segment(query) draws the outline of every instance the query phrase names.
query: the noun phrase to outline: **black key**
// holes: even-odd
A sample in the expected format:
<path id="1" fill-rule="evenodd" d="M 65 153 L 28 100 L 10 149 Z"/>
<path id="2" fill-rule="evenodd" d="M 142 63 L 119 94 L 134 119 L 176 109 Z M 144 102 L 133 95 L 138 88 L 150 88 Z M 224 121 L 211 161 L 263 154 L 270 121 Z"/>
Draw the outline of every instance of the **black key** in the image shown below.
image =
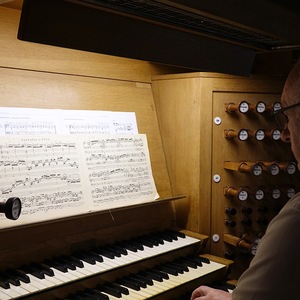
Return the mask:
<path id="1" fill-rule="evenodd" d="M 115 256 L 113 257 L 121 257 L 121 253 L 113 246 L 103 246 L 105 247 L 101 247 L 101 249 L 107 251 L 112 254 Z"/>
<path id="2" fill-rule="evenodd" d="M 184 259 L 190 261 L 194 263 L 198 266 L 202 266 L 202 261 L 196 257 L 187 257 Z"/>
<path id="3" fill-rule="evenodd" d="M 182 238 L 186 238 L 186 235 L 184 233 L 177 231 L 172 231 L 176 236 Z"/>
<path id="4" fill-rule="evenodd" d="M 6 279 L 9 283 L 15 286 L 20 286 L 20 280 L 14 276 L 11 275 L 4 271 L 5 272 L 1 272 L 0 275 L 1 277 Z"/>
<path id="5" fill-rule="evenodd" d="M 183 264 L 191 268 L 196 269 L 197 269 L 197 265 L 195 261 L 194 263 L 194 261 L 183 258 L 179 258 L 181 259 L 178 259 L 178 262 Z"/>
<path id="6" fill-rule="evenodd" d="M 163 280 L 163 278 L 160 274 L 150 271 L 152 270 L 146 270 L 141 272 L 143 275 L 148 277 L 152 279 L 153 280 L 160 282 L 164 281 Z"/>
<path id="7" fill-rule="evenodd" d="M 162 232 L 157 232 L 156 235 L 160 237 L 164 240 L 169 242 L 173 242 L 174 240 L 172 236 L 166 233 Z"/>
<path id="8" fill-rule="evenodd" d="M 67 273 L 68 272 L 68 268 L 63 264 L 59 262 L 54 260 L 55 259 L 49 259 L 44 262 L 45 265 L 51 267 L 60 271 L 64 273 Z"/>
<path id="9" fill-rule="evenodd" d="M 76 270 L 76 265 L 67 259 L 62 257 L 58 257 L 56 258 L 55 259 L 55 260 L 57 263 L 62 265 L 68 269 L 72 270 Z"/>
<path id="10" fill-rule="evenodd" d="M 154 238 L 159 244 L 163 245 L 165 243 L 165 239 L 163 237 L 156 233 L 152 233 L 154 234 L 151 234 L 151 238 Z"/>
<path id="11" fill-rule="evenodd" d="M 198 258 L 201 262 L 205 263 L 210 264 L 210 260 L 208 258 L 202 257 L 196 257 L 197 260 Z"/>
<path id="12" fill-rule="evenodd" d="M 144 250 L 144 247 L 142 243 L 140 243 L 142 242 L 138 240 L 138 237 L 133 238 L 131 240 L 125 241 L 124 242 L 124 243 L 128 243 L 128 245 L 130 245 L 132 247 L 136 248 L 138 250 L 142 250 L 140 251 Z"/>
<path id="13" fill-rule="evenodd" d="M 96 263 L 96 259 L 93 255 L 89 255 L 84 252 L 78 252 L 80 253 L 75 253 L 74 256 L 79 259 L 83 261 L 92 265 L 95 265 Z"/>
<path id="14" fill-rule="evenodd" d="M 138 283 L 140 287 L 144 288 L 148 287 L 147 286 L 146 280 L 144 280 L 141 278 L 136 277 L 135 273 L 134 275 L 132 275 L 130 276 L 130 280 L 132 280 L 132 281 L 137 283 L 137 285 Z"/>
<path id="15" fill-rule="evenodd" d="M 111 252 L 103 248 L 100 248 L 93 250 L 97 253 L 99 253 L 99 255 L 106 257 L 110 259 L 114 259 L 115 257 L 115 255 Z"/>
<path id="16" fill-rule="evenodd" d="M 172 262 L 171 265 L 179 268 L 184 272 L 188 272 L 189 270 L 186 264 L 182 262 L 175 260 L 177 261 Z"/>
<path id="17" fill-rule="evenodd" d="M 94 299 L 101 300 L 109 300 L 109 297 L 106 295 L 95 289 L 91 289 L 93 290 L 89 290 L 90 294 L 95 296 L 96 298 Z"/>
<path id="18" fill-rule="evenodd" d="M 39 268 L 37 268 L 33 265 L 26 265 L 21 267 L 21 270 L 24 270 L 25 272 L 30 274 L 38 278 L 39 279 L 44 279 L 45 277 L 44 272 Z"/>
<path id="19" fill-rule="evenodd" d="M 78 297 L 78 300 L 84 299 L 87 300 L 96 300 L 97 298 L 93 295 L 91 295 L 88 291 L 88 290 L 84 291 L 83 291 L 76 294 L 75 297 Z"/>
<path id="20" fill-rule="evenodd" d="M 139 291 L 141 289 L 140 284 L 135 281 L 132 280 L 128 278 L 124 278 L 117 280 L 117 284 L 118 283 L 127 287 L 134 290 Z"/>
<path id="21" fill-rule="evenodd" d="M 143 275 L 144 274 L 139 273 L 135 275 L 135 279 L 136 278 L 143 281 L 144 282 L 148 285 L 152 286 L 153 285 L 153 281 L 152 279 L 148 277 Z"/>
<path id="22" fill-rule="evenodd" d="M 125 295 L 129 295 L 129 293 L 128 289 L 116 283 L 111 283 L 111 286 L 115 288 L 120 292 Z"/>
<path id="23" fill-rule="evenodd" d="M 103 284 L 105 285 L 97 286 L 97 290 L 98 288 L 99 290 L 116 297 L 119 298 L 123 297 L 122 296 L 121 292 L 117 290 L 117 289 L 113 287 L 109 284 Z"/>
<path id="24" fill-rule="evenodd" d="M 167 273 L 157 269 L 153 269 L 150 271 L 160 276 L 164 279 L 169 279 L 169 277 Z"/>
<path id="25" fill-rule="evenodd" d="M 177 232 L 169 230 L 165 230 L 164 233 L 168 235 L 174 239 L 174 240 L 178 240 L 179 234 L 178 236 Z"/>
<path id="26" fill-rule="evenodd" d="M 183 274 L 184 272 L 183 268 L 182 267 L 177 265 L 174 263 L 170 263 L 166 265 L 168 266 L 166 267 L 171 268 L 177 271 L 178 273 Z"/>
<path id="27" fill-rule="evenodd" d="M 36 269 L 40 269 L 45 275 L 52 277 L 54 277 L 54 272 L 51 268 L 47 266 L 42 264 L 41 262 L 41 264 L 33 263 L 33 265 L 34 267 L 35 265 Z"/>
<path id="28" fill-rule="evenodd" d="M 7 279 L 6 278 L 1 276 L 1 273 L 0 275 L 0 286 L 5 289 L 9 289 L 10 287 L 10 285 Z"/>
<path id="29" fill-rule="evenodd" d="M 8 273 L 9 275 L 14 277 L 25 283 L 30 283 L 30 278 L 25 274 L 17 270 L 12 270 L 10 269 L 6 271 L 7 275 Z"/>
<path id="30" fill-rule="evenodd" d="M 71 300 L 86 300 L 87 299 L 86 296 L 81 293 L 79 293 L 71 296 Z"/>
<path id="31" fill-rule="evenodd" d="M 93 258 L 94 256 L 95 261 L 99 262 L 103 262 L 103 258 L 100 254 L 95 252 L 91 250 L 86 253 L 92 256 Z"/>
<path id="32" fill-rule="evenodd" d="M 148 240 L 143 238 L 144 237 L 137 237 L 135 240 L 136 242 L 141 243 L 141 244 L 151 248 L 153 248 L 153 243 L 149 241 Z"/>
<path id="33" fill-rule="evenodd" d="M 159 270 L 175 276 L 178 276 L 178 271 L 175 269 L 165 265 L 163 265 L 156 268 Z"/>
<path id="34" fill-rule="evenodd" d="M 149 236 L 143 236 L 142 239 L 149 242 L 150 244 L 151 242 L 151 245 L 155 246 L 159 246 L 159 240 L 152 236 L 153 237 Z"/>
<path id="35" fill-rule="evenodd" d="M 188 263 L 183 261 L 179 259 L 177 259 L 173 262 L 172 263 L 176 265 L 177 265 L 182 268 L 184 272 L 189 272 Z"/>
<path id="36" fill-rule="evenodd" d="M 120 246 L 133 252 L 137 252 L 138 251 L 138 247 L 134 244 L 126 241 L 122 241 L 118 243 L 119 246 L 120 244 Z"/>
<path id="37" fill-rule="evenodd" d="M 120 246 L 122 245 L 116 244 L 115 243 L 114 247 L 116 250 L 117 251 L 122 255 L 128 255 L 128 253 L 125 247 Z"/>
<path id="38" fill-rule="evenodd" d="M 95 265 L 99 258 L 100 261 L 100 256 L 90 251 L 81 251 L 76 253 L 75 252 L 74 256 L 79 259 L 85 261 L 85 262 L 90 264 L 91 265 Z M 103 262 L 103 258 L 101 256 L 102 260 Z"/>
<path id="39" fill-rule="evenodd" d="M 177 240 L 179 237 L 182 238 L 186 238 L 186 235 L 183 233 L 178 231 L 170 230 L 166 229 L 168 230 L 165 230 L 166 233 L 171 235 L 172 236 Z"/>
<path id="40" fill-rule="evenodd" d="M 131 240 L 130 243 L 139 250 L 142 251 L 144 250 L 144 247 L 142 243 L 136 240 Z"/>
<path id="41" fill-rule="evenodd" d="M 80 268 L 84 268 L 84 266 L 83 262 L 79 259 L 71 255 L 71 256 L 68 257 L 68 258 L 76 267 Z"/>

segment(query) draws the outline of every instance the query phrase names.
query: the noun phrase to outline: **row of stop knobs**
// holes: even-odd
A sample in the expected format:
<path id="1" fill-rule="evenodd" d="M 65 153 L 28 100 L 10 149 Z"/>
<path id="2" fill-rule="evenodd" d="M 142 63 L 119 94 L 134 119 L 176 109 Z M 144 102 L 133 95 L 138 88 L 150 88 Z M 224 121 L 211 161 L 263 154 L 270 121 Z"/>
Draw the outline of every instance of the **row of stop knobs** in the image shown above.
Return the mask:
<path id="1" fill-rule="evenodd" d="M 224 161 L 224 169 L 228 170 L 235 171 L 242 173 L 248 173 L 254 176 L 259 176 L 263 174 L 263 172 L 266 172 L 271 175 L 274 176 L 278 175 L 281 171 L 287 174 L 288 175 L 294 175 L 297 171 L 297 164 L 293 161 L 282 162 L 272 161 L 264 161 L 248 162 L 244 161 L 242 162 L 238 162 Z"/>

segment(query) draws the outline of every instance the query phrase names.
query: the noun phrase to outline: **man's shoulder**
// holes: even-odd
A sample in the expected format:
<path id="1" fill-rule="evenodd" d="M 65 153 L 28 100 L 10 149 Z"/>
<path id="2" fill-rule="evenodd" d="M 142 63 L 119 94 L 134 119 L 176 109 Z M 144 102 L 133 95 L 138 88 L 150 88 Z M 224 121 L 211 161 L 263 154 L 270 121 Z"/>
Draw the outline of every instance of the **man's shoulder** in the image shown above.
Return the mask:
<path id="1" fill-rule="evenodd" d="M 289 200 L 285 206 L 287 208 L 296 209 L 300 210 L 300 192 L 298 193 Z"/>

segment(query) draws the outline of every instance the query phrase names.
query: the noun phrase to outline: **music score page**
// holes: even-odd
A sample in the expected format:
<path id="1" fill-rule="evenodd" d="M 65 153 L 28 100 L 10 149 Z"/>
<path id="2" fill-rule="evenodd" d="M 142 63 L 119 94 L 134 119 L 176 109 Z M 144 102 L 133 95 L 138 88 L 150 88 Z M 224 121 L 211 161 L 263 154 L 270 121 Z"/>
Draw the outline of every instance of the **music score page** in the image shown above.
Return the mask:
<path id="1" fill-rule="evenodd" d="M 5 117 L 5 112 L 0 113 L 0 119 L 2 134 L 0 142 L 0 187 L 1 197 L 0 201 L 4 201 L 11 197 L 20 197 L 22 204 L 22 212 L 18 220 L 14 221 L 6 219 L 4 215 L 0 214 L 0 229 L 15 226 L 71 216 L 154 201 L 158 196 L 152 174 L 146 135 L 137 133 L 135 118 L 132 114 L 109 112 L 77 111 L 63 111 L 64 118 L 46 117 L 48 111 L 52 114 L 55 110 L 25 109 L 22 114 L 21 109 L 16 109 L 18 112 Z M 26 120 L 26 113 L 31 110 L 35 110 L 36 116 L 32 113 Z M 90 134 L 96 128 L 96 134 Z M 105 131 L 109 128 L 109 134 Z"/>
<path id="2" fill-rule="evenodd" d="M 19 136 L 3 137 L 0 142 L 0 189 L 2 198 L 19 197 L 22 203 L 22 212 L 20 217 L 16 222 L 1 217 L 0 228 L 42 221 L 74 215 L 132 205 L 152 201 L 158 198 L 152 174 L 146 136 L 141 134 L 130 135 L 77 135 Z"/>

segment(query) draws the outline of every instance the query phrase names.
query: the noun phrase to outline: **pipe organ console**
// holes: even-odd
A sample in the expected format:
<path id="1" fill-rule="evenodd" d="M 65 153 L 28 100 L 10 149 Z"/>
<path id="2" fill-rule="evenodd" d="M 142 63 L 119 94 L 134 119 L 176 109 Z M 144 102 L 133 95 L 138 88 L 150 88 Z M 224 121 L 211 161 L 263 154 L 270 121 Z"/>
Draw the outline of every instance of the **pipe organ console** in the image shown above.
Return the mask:
<path id="1" fill-rule="evenodd" d="M 50 109 L 60 107 L 62 102 L 65 109 L 85 109 L 124 111 L 135 111 L 139 132 L 147 135 L 149 150 L 154 181 L 160 198 L 152 202 L 71 216 L 61 216 L 55 219 L 23 224 L 4 228 L 0 229 L 0 299 L 58 299 L 188 299 L 192 290 L 200 284 L 212 284 L 218 281 L 236 280 L 248 266 L 270 221 L 278 212 L 284 204 L 299 188 L 297 181 L 299 175 L 288 144 L 279 141 L 277 128 L 270 112 L 280 106 L 281 80 L 251 79 L 207 73 L 155 76 L 151 86 L 126 81 L 19 70 L 0 70 L 1 80 L 5 83 L 1 91 L 3 98 L 13 106 L 25 106 L 28 101 L 26 94 L 30 94 L 31 106 Z M 15 94 L 20 86 L 25 91 L 23 95 Z M 74 102 L 74 94 L 79 99 Z"/>
<path id="2" fill-rule="evenodd" d="M 182 300 L 189 299 L 193 289 L 202 283 L 224 288 L 224 284 L 238 279 L 254 256 L 268 224 L 281 208 L 299 189 L 299 174 L 289 145 L 280 140 L 281 128 L 271 113 L 281 108 L 280 99 L 284 78 L 242 77 L 212 73 L 192 73 L 150 76 L 155 70 L 148 63 L 103 55 L 22 42 L 16 39 L 20 14 L 15 10 L 1 9 L 1 34 L 7 46 L 1 47 L 0 86 L 0 107 L 110 111 L 135 113 L 139 133 L 147 135 L 152 171 L 159 198 L 155 201 L 110 209 L 66 215 L 57 212 L 57 218 L 22 223 L 22 195 L 9 195 L 11 189 L 0 189 L 3 198 L 10 199 L 7 204 L 0 203 L 0 299 L 65 300 L 106 299 L 163 299 Z M 12 226 L 1 226 L 3 212 Z M 158 72 L 166 72 L 165 66 Z M 26 126 L 35 126 L 29 122 Z"/>
<path id="3" fill-rule="evenodd" d="M 30 256 L 25 263 L 13 267 L 11 262 L 9 267 L 0 272 L 0 296 L 1 300 L 12 299 L 120 299 L 132 299 L 138 297 L 138 299 L 163 299 L 168 298 L 172 295 L 180 295 L 179 290 L 183 291 L 185 285 L 191 289 L 201 282 L 209 282 L 214 279 L 221 278 L 226 274 L 226 264 L 214 261 L 211 256 L 197 256 L 197 250 L 203 241 L 198 238 L 189 237 L 182 232 L 165 229 L 120 240 L 102 245 L 82 246 L 74 245 L 70 253 L 61 252 L 52 257 L 46 257 L 43 261 Z"/>
<path id="4" fill-rule="evenodd" d="M 46 98 L 43 108 L 53 108 L 63 102 L 66 109 L 78 109 L 83 106 L 80 98 L 75 106 L 70 94 L 56 94 L 54 103 L 50 93 L 43 93 L 45 86 L 54 84 L 61 90 L 71 90 L 78 94 L 89 91 L 88 95 L 101 95 L 87 109 L 126 111 L 134 111 L 138 122 L 139 132 L 147 135 L 154 179 L 160 198 L 153 202 L 115 209 L 59 218 L 42 222 L 25 224 L 1 229 L 0 262 L 0 295 L 1 299 L 170 299 L 182 299 L 200 284 L 210 284 L 217 281 L 236 280 L 248 266 L 270 221 L 299 189 L 299 173 L 288 144 L 282 142 L 271 112 L 280 108 L 281 80 L 257 78 L 250 79 L 207 73 L 197 73 L 157 76 L 153 78 L 151 89 L 131 83 L 99 79 L 86 79 L 58 74 L 38 74 L 39 80 L 33 72 L 27 76 L 19 76 L 23 71 L 13 70 L 11 76 L 18 79 L 18 86 L 36 86 L 31 92 L 31 99 Z M 11 92 L 18 89 L 8 77 L 7 88 L 2 94 L 13 102 L 20 100 Z M 114 93 L 110 94 L 107 85 L 115 88 Z M 31 106 L 38 106 L 38 102 L 33 101 Z M 125 95 L 120 102 L 119 95 Z"/>

